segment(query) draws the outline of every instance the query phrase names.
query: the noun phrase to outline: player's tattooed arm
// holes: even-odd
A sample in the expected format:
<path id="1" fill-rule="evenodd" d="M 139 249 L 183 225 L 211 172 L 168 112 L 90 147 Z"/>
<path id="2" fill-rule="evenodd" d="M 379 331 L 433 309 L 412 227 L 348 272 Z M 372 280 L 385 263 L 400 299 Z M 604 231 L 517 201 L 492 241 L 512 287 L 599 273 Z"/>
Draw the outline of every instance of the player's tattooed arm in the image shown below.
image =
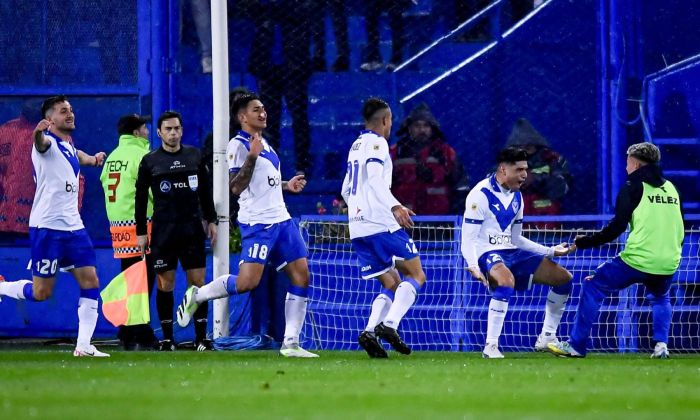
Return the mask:
<path id="1" fill-rule="evenodd" d="M 240 195 L 249 185 L 251 181 L 257 157 L 256 155 L 249 154 L 239 171 L 235 174 L 231 174 L 229 178 L 229 183 L 231 192 L 236 195 Z"/>

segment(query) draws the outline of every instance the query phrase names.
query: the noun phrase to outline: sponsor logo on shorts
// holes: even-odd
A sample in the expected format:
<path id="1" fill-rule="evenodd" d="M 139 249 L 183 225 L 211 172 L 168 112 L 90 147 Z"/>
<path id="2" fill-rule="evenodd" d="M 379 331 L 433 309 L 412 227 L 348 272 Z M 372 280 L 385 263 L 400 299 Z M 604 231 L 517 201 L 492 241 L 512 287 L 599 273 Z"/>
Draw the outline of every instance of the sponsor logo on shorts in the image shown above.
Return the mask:
<path id="1" fill-rule="evenodd" d="M 162 268 L 166 266 L 165 261 L 161 259 L 157 259 L 154 264 L 154 268 Z"/>
<path id="2" fill-rule="evenodd" d="M 370 265 L 365 266 L 361 267 L 361 271 L 364 272 L 368 271 L 372 269 L 372 266 Z"/>

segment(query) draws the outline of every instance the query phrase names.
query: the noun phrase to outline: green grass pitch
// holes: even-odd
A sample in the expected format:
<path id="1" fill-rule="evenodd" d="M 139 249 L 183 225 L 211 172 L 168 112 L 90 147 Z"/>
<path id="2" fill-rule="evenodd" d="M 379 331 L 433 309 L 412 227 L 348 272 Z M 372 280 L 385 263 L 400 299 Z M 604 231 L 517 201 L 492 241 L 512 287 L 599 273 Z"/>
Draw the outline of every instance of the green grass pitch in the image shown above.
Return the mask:
<path id="1" fill-rule="evenodd" d="M 0 352 L 0 419 L 215 419 L 289 418 L 294 419 L 451 419 L 547 418 L 556 419 L 659 419 L 700 418 L 700 358 L 696 355 L 675 355 L 671 360 L 650 360 L 647 354 L 593 354 L 585 359 L 561 359 L 547 354 L 507 353 L 504 360 L 482 360 L 479 353 L 416 352 L 408 357 L 391 352 L 389 360 L 370 360 L 364 353 L 322 351 L 319 359 L 285 359 L 270 351 L 196 353 L 192 351 L 170 353 L 113 351 L 110 359 L 74 358 L 69 350 L 47 349 L 9 349 L 5 346 Z"/>

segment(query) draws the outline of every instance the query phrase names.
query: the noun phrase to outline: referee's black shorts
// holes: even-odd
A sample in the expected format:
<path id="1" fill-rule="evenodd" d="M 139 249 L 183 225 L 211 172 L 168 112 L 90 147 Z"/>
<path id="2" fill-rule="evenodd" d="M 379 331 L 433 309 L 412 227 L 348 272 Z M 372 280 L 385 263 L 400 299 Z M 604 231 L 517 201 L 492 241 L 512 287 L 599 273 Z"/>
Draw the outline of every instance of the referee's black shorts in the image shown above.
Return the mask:
<path id="1" fill-rule="evenodd" d="M 206 235 L 201 221 L 197 220 L 192 222 L 182 223 L 158 223 L 154 221 L 152 231 L 150 246 L 154 268 L 157 273 L 162 273 L 176 269 L 179 261 L 184 271 L 206 267 L 205 241 Z"/>

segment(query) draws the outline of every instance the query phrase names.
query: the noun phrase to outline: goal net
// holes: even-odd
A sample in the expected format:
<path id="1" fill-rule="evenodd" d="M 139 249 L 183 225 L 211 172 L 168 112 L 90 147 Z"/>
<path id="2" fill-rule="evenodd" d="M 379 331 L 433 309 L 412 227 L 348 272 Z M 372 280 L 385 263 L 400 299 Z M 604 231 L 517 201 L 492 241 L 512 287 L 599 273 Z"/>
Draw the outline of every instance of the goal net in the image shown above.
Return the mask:
<path id="1" fill-rule="evenodd" d="M 427 280 L 414 305 L 403 319 L 399 328 L 403 338 L 416 350 L 471 351 L 481 350 L 484 344 L 490 295 L 488 289 L 469 275 L 460 251 L 461 218 L 456 216 L 419 217 L 410 233 L 418 247 Z M 372 302 L 382 287 L 377 280 L 362 280 L 357 259 L 351 249 L 347 221 L 340 216 L 314 216 L 301 218 L 300 228 L 309 250 L 309 263 L 311 274 L 310 299 L 303 335 L 306 345 L 315 349 L 358 350 L 357 337 L 366 324 Z M 643 286 L 635 285 L 605 300 L 591 335 L 591 350 L 625 352 L 646 351 L 653 347 L 651 309 Z M 671 302 L 674 310 L 669 347 L 676 351 L 697 351 L 700 347 L 700 287 L 696 288 L 698 281 L 698 229 L 687 230 L 681 265 L 671 289 Z M 529 291 L 517 292 L 511 298 L 499 346 L 505 351 L 528 351 L 532 349 L 543 323 L 547 286 L 533 285 Z M 623 235 L 615 241 L 596 249 L 584 250 L 556 260 L 573 274 L 573 290 L 558 332 L 559 337 L 568 337 L 573 323 L 582 281 L 601 264 L 619 253 L 627 236 Z M 547 246 L 565 242 L 571 243 L 576 235 L 591 231 L 564 227 L 540 229 L 526 226 L 524 233 L 529 239 Z"/>

